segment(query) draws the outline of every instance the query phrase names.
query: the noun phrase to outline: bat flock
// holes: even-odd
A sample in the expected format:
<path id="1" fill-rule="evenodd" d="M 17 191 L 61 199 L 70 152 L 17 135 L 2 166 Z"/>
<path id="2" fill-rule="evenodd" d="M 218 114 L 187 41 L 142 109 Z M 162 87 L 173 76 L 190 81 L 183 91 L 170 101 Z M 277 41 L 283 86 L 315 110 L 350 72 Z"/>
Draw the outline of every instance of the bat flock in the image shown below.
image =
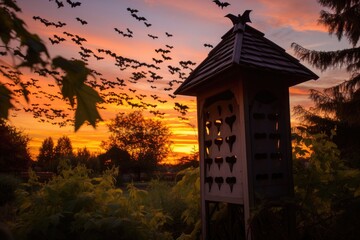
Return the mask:
<path id="1" fill-rule="evenodd" d="M 118 106 L 122 105 L 145 110 L 157 117 L 164 118 L 166 114 L 158 107 L 169 102 L 169 98 L 173 101 L 178 97 L 172 93 L 186 78 L 193 70 L 196 63 L 190 60 L 182 60 L 175 64 L 173 64 L 171 53 L 175 47 L 171 44 L 167 44 L 163 47 L 154 49 L 154 55 L 150 61 L 153 62 L 145 62 L 122 56 L 109 49 L 103 48 L 96 49 L 89 47 L 92 44 L 87 44 L 87 39 L 76 34 L 65 31 L 61 31 L 61 33 L 54 34 L 48 38 L 51 45 L 58 45 L 64 42 L 73 42 L 79 47 L 78 58 L 72 59 L 80 59 L 87 63 L 93 58 L 98 62 L 105 59 L 110 59 L 114 61 L 114 65 L 121 71 L 131 71 L 130 77 L 127 80 L 120 77 L 113 79 L 106 79 L 101 72 L 91 69 L 91 77 L 86 80 L 87 84 L 99 92 L 100 96 L 104 99 L 104 103 L 99 104 L 98 109 L 106 109 L 107 104 L 117 105 Z M 48 83 L 47 87 L 55 89 L 52 91 L 48 91 L 40 86 L 38 79 L 32 78 L 23 84 L 20 88 L 12 90 L 17 100 L 21 95 L 30 96 L 36 99 L 46 99 L 45 103 L 31 103 L 21 108 L 13 108 L 12 116 L 17 117 L 16 112 L 20 111 L 31 112 L 36 119 L 40 122 L 47 122 L 61 127 L 74 124 L 74 119 L 70 113 L 76 111 L 68 105 L 66 109 L 58 109 L 56 104 L 52 105 L 52 102 L 62 99 L 60 91 L 62 86 L 61 73 L 56 71 L 45 68 L 41 68 L 34 71 L 40 76 L 45 77 L 51 76 L 56 79 L 56 84 Z M 144 24 L 145 30 L 149 29 L 153 26 L 146 17 L 142 16 L 139 10 L 128 7 L 126 10 L 132 18 L 140 23 Z M 41 22 L 47 27 L 66 28 L 67 24 L 63 22 L 59 21 L 52 22 L 39 16 L 34 16 L 32 20 Z M 77 1 L 63 0 L 49 0 L 49 2 L 54 2 L 59 9 L 67 6 L 72 8 L 81 7 L 82 3 Z M 137 35 L 134 31 L 126 27 L 122 29 L 115 25 L 113 29 L 118 36 L 126 38 L 132 38 Z M 190 107 L 175 101 L 173 109 L 181 115 L 177 117 L 181 120 L 189 120 L 185 117 Z M 0 71 L 13 79 L 20 77 L 21 73 L 7 66 L 0 64 Z M 149 32 L 146 36 L 155 41 L 162 38 L 171 40 L 174 36 L 172 33 L 164 32 L 164 35 L 155 35 Z M 152 94 L 144 94 L 143 88 L 146 83 L 156 93 Z M 221 9 L 230 5 L 228 2 L 212 1 Z M 83 26 L 90 24 L 85 20 L 76 16 L 75 20 Z M 173 78 L 169 80 L 160 75 L 160 72 L 164 73 L 165 69 Z M 204 42 L 203 46 L 207 48 L 213 48 L 213 45 Z M 12 83 L 5 83 L 14 89 L 16 85 Z M 21 105 L 19 100 L 14 101 Z"/>

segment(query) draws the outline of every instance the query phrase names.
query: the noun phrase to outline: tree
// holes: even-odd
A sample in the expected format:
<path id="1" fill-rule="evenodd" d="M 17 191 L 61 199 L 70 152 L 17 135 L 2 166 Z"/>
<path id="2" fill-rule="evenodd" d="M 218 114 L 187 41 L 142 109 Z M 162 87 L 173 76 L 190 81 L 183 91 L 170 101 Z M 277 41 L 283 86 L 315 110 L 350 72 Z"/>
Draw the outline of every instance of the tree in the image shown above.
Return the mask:
<path id="1" fill-rule="evenodd" d="M 102 163 L 103 167 L 110 167 L 114 166 L 119 168 L 121 174 L 126 173 L 127 173 L 132 169 L 133 165 L 134 165 L 130 155 L 126 150 L 123 150 L 116 146 L 112 146 L 111 148 L 106 151 L 106 153 L 100 155 L 99 157 Z"/>
<path id="2" fill-rule="evenodd" d="M 28 137 L 20 131 L 14 127 L 10 125 L 4 120 L 0 119 L 0 170 L 2 172 L 16 171 L 20 171 L 27 170 L 31 163 L 31 159 L 27 145 L 29 141 Z"/>
<path id="3" fill-rule="evenodd" d="M 57 144 L 54 150 L 56 159 L 69 159 L 69 160 L 74 156 L 71 141 L 67 136 L 63 136 L 58 139 Z"/>
<path id="4" fill-rule="evenodd" d="M 37 158 L 38 162 L 39 165 L 45 169 L 48 169 L 52 162 L 55 161 L 55 152 L 53 139 L 51 137 L 47 137 L 42 143 L 42 145 L 39 150 L 39 154 Z"/>
<path id="5" fill-rule="evenodd" d="M 320 4 L 329 9 L 321 11 L 319 22 L 327 26 L 330 34 L 335 34 L 340 41 L 345 36 L 353 48 L 335 51 L 319 51 L 306 49 L 295 43 L 292 44 L 296 54 L 301 59 L 307 61 L 315 67 L 323 71 L 332 68 L 345 67 L 351 78 L 335 86 L 328 88 L 323 91 L 311 90 L 311 99 L 315 102 L 315 107 L 311 110 L 307 110 L 300 106 L 295 107 L 295 112 L 303 117 L 306 122 L 311 125 L 310 129 L 314 132 L 325 132 L 329 135 L 332 129 L 336 129 L 336 136 L 334 136 L 334 141 L 339 147 L 342 157 L 351 165 L 360 168 L 360 138 L 358 137 L 360 133 L 360 48 L 359 44 L 360 32 L 360 0 L 318 0 Z"/>
<path id="6" fill-rule="evenodd" d="M 117 114 L 115 118 L 108 124 L 110 135 L 108 140 L 102 144 L 108 149 L 114 146 L 126 151 L 131 155 L 131 157 L 135 162 L 135 168 L 138 173 L 143 172 L 151 172 L 157 166 L 159 162 L 166 158 L 170 150 L 170 143 L 171 145 L 170 136 L 171 134 L 168 127 L 164 126 L 163 123 L 157 120 L 149 119 L 145 119 L 141 111 L 136 111 L 128 114 L 122 113 Z"/>
<path id="7" fill-rule="evenodd" d="M 51 76 L 61 88 L 61 93 L 64 99 L 68 100 L 73 108 L 76 104 L 75 123 L 75 130 L 79 129 L 81 125 L 88 121 L 91 125 L 95 127 L 96 121 L 101 119 L 96 107 L 96 104 L 103 101 L 97 92 L 89 86 L 85 84 L 87 77 L 92 75 L 90 69 L 86 67 L 86 62 L 78 60 L 68 60 L 59 56 L 51 59 L 47 49 L 42 40 L 36 35 L 28 31 L 23 20 L 17 17 L 17 13 L 22 12 L 14 0 L 0 0 L 0 44 L 0 50 L 0 56 L 10 55 L 12 60 L 17 60 L 11 64 L 1 65 L 0 73 L 14 85 L 19 86 L 26 101 L 29 101 L 30 92 L 27 88 L 27 84 L 21 81 L 21 73 L 20 68 L 26 68 L 35 71 L 43 72 L 47 76 Z M 14 107 L 12 102 L 14 94 L 4 83 L 0 82 L 0 119 L 7 119 L 8 115 L 9 109 Z M 65 72 L 62 76 L 56 69 L 60 69 Z"/>

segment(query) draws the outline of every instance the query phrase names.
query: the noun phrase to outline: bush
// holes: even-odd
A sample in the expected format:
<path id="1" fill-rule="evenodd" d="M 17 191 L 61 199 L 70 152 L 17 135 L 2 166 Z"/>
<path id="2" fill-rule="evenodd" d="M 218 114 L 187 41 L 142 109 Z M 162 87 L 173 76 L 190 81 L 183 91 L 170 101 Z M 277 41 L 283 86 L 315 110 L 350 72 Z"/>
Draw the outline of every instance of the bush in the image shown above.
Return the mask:
<path id="1" fill-rule="evenodd" d="M 18 239 L 84 239 L 88 240 L 95 239 L 165 239 L 171 239 L 170 234 L 162 229 L 169 217 L 161 210 L 145 206 L 142 200 L 148 192 L 129 186 L 127 197 L 120 189 L 115 188 L 114 178 L 117 174 L 117 169 L 107 170 L 100 178 L 89 178 L 89 171 L 83 166 L 78 166 L 72 169 L 64 165 L 59 174 L 46 184 L 42 184 L 31 178 L 18 193 L 18 216 L 13 231 Z"/>
<path id="2" fill-rule="evenodd" d="M 20 182 L 20 180 L 15 177 L 11 175 L 4 174 L 0 174 L 0 207 L 6 204 L 15 200 L 15 191 L 17 188 Z"/>

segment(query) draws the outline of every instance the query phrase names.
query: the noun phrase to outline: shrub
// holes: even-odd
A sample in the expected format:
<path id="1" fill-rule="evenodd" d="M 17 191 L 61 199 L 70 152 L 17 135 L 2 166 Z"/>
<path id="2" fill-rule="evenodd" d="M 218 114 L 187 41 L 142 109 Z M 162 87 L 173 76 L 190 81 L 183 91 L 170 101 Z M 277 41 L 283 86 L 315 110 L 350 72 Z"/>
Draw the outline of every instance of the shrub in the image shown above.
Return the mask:
<path id="1" fill-rule="evenodd" d="M 161 210 L 144 205 L 142 200 L 148 192 L 129 186 L 127 197 L 120 189 L 115 188 L 114 178 L 117 174 L 117 169 L 107 170 L 100 178 L 89 178 L 89 170 L 82 166 L 72 168 L 63 165 L 60 170 L 60 174 L 44 185 L 32 178 L 17 192 L 18 198 L 19 213 L 13 230 L 18 239 L 84 239 L 88 240 L 95 239 L 171 239 L 170 234 L 162 229 L 169 217 Z"/>

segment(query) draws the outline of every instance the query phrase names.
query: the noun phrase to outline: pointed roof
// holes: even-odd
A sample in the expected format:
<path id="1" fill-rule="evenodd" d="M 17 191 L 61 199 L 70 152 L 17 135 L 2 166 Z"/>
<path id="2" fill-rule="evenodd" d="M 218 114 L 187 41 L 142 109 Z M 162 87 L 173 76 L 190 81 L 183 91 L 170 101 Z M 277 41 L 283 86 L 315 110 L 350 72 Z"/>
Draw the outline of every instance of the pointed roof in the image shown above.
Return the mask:
<path id="1" fill-rule="evenodd" d="M 221 41 L 214 49 L 210 51 L 207 57 L 190 75 L 174 93 L 185 95 L 196 95 L 196 89 L 207 83 L 221 74 L 238 69 L 252 69 L 256 71 L 260 70 L 272 73 L 276 73 L 288 76 L 289 80 L 289 87 L 312 79 L 318 79 L 317 75 L 304 66 L 295 58 L 290 55 L 282 48 L 266 38 L 263 33 L 246 24 L 238 23 L 223 36 Z"/>

